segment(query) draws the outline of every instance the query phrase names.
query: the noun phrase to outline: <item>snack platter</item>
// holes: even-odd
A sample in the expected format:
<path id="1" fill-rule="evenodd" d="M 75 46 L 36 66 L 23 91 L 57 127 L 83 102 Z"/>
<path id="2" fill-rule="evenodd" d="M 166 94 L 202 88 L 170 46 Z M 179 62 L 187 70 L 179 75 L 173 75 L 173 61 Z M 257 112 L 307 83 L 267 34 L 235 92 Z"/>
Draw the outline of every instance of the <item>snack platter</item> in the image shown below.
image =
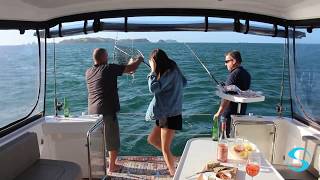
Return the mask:
<path id="1" fill-rule="evenodd" d="M 221 164 L 218 162 L 208 162 L 205 166 L 204 170 L 203 171 L 198 173 L 199 175 L 197 179 L 198 180 L 235 180 L 238 169 L 234 167 L 228 166 Z"/>
<path id="2" fill-rule="evenodd" d="M 208 162 L 205 166 L 203 170 L 203 171 L 196 173 L 199 174 L 197 180 L 235 180 L 237 175 L 238 168 L 222 164 L 218 162 Z M 231 160 L 243 161 L 247 160 L 249 155 L 253 152 L 254 152 L 258 151 L 257 147 L 253 144 L 247 141 L 240 142 L 236 142 L 233 138 L 234 143 L 229 143 L 228 152 L 228 159 Z"/>

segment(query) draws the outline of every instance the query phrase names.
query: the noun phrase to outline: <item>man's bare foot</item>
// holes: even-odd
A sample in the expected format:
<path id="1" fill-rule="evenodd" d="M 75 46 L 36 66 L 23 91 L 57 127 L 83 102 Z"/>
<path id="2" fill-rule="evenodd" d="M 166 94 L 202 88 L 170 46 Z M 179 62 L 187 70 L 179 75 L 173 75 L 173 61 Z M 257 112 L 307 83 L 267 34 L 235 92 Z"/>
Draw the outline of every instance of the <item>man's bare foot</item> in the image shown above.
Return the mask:
<path id="1" fill-rule="evenodd" d="M 111 165 L 108 169 L 109 174 L 110 173 L 115 172 L 120 172 L 122 168 L 122 166 L 118 165 L 114 165 L 112 168 Z"/>

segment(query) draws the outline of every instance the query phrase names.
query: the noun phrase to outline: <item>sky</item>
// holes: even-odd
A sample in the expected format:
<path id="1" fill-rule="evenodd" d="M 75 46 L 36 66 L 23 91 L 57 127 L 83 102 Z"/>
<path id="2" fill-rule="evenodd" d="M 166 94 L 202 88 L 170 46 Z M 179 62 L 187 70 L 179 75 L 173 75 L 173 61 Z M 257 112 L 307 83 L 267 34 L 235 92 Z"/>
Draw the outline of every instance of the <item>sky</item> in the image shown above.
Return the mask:
<path id="1" fill-rule="evenodd" d="M 54 41 L 58 42 L 65 39 L 76 38 L 94 37 L 98 37 L 118 39 L 131 39 L 146 38 L 152 42 L 156 42 L 161 39 L 166 40 L 170 39 L 175 40 L 179 42 L 198 42 L 227 43 L 284 43 L 284 38 L 278 38 L 262 36 L 252 35 L 245 35 L 241 33 L 229 32 L 127 32 L 129 33 L 121 32 L 100 32 L 86 35 L 81 35 L 69 37 L 58 38 Z M 19 34 L 19 31 L 15 30 L 0 30 L 0 45 L 11 45 L 26 44 L 38 41 L 35 36 L 33 36 L 34 31 L 26 31 L 26 33 L 22 35 Z M 306 43 L 320 43 L 320 30 L 313 30 L 312 34 L 306 33 L 307 37 L 300 41 Z"/>

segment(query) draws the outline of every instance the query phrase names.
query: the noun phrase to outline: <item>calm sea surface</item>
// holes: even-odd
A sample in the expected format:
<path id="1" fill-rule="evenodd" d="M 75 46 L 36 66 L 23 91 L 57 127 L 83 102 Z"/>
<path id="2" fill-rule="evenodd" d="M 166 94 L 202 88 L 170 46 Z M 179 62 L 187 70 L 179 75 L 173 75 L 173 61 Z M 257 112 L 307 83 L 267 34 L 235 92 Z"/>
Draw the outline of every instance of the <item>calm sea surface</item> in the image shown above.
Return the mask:
<path id="1" fill-rule="evenodd" d="M 229 50 L 235 49 L 241 51 L 243 58 L 243 65 L 251 74 L 252 78 L 251 89 L 257 91 L 262 91 L 266 98 L 265 102 L 254 103 L 248 104 L 247 113 L 251 112 L 258 115 L 276 115 L 275 108 L 276 104 L 279 103 L 281 79 L 282 75 L 282 66 L 284 47 L 280 44 L 257 44 L 235 43 L 230 44 L 210 43 L 190 43 L 189 45 L 219 81 L 225 81 L 228 73 L 224 65 L 224 53 Z M 178 132 L 172 146 L 174 153 L 178 155 L 182 153 L 184 145 L 189 138 L 200 136 L 209 136 L 212 124 L 212 115 L 217 111 L 220 100 L 215 94 L 215 85 L 206 72 L 183 43 L 171 44 L 161 44 L 155 43 L 141 44 L 135 43 L 134 47 L 140 49 L 146 58 L 154 48 L 161 48 L 166 51 L 169 57 L 177 62 L 183 72 L 188 80 L 188 84 L 184 92 L 183 115 L 183 130 Z M 152 95 L 148 90 L 146 77 L 150 70 L 145 65 L 141 64 L 134 77 L 126 75 L 118 78 L 119 93 L 121 108 L 119 119 L 121 135 L 121 154 L 126 155 L 161 155 L 156 149 L 147 144 L 147 135 L 155 124 L 152 122 L 145 122 L 144 115 L 149 103 L 152 99 Z M 92 65 L 92 49 L 98 47 L 106 48 L 109 52 L 110 61 L 112 62 L 113 44 L 86 44 L 56 44 L 57 97 L 61 102 L 65 96 L 68 100 L 72 115 L 79 115 L 83 112 L 87 112 L 87 93 L 84 74 L 86 69 Z M 49 45 L 47 70 L 46 107 L 46 115 L 53 115 L 54 86 L 52 45 Z M 287 96 L 288 98 L 288 85 L 286 84 L 285 93 L 286 114 L 289 110 Z M 7 86 L 0 83 L 0 86 L 4 88 Z M 287 75 L 285 83 L 289 82 Z M 2 99 L 8 101 L 8 99 Z"/>

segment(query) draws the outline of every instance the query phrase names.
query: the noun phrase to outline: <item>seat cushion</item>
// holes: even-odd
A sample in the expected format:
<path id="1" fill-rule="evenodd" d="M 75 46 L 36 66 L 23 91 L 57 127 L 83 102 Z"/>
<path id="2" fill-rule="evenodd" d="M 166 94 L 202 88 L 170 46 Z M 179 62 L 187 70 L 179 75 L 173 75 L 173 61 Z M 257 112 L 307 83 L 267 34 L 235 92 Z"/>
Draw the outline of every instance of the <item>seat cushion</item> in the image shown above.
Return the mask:
<path id="1" fill-rule="evenodd" d="M 318 180 L 318 178 L 313 176 L 310 172 L 306 171 L 300 172 L 295 172 L 289 169 L 287 165 L 281 165 L 273 164 L 273 165 L 276 169 L 282 176 L 284 179 L 289 180 Z"/>
<path id="2" fill-rule="evenodd" d="M 56 160 L 39 159 L 34 165 L 33 165 L 27 169 L 14 180 L 81 180 L 82 177 L 81 170 L 80 166 L 78 164 L 71 162 Z"/>
<path id="3" fill-rule="evenodd" d="M 38 146 L 37 135 L 33 133 L 28 132 L 9 142 L 5 144 L 0 147 L 0 179 L 11 180 L 13 179 L 39 160 L 40 155 Z"/>

